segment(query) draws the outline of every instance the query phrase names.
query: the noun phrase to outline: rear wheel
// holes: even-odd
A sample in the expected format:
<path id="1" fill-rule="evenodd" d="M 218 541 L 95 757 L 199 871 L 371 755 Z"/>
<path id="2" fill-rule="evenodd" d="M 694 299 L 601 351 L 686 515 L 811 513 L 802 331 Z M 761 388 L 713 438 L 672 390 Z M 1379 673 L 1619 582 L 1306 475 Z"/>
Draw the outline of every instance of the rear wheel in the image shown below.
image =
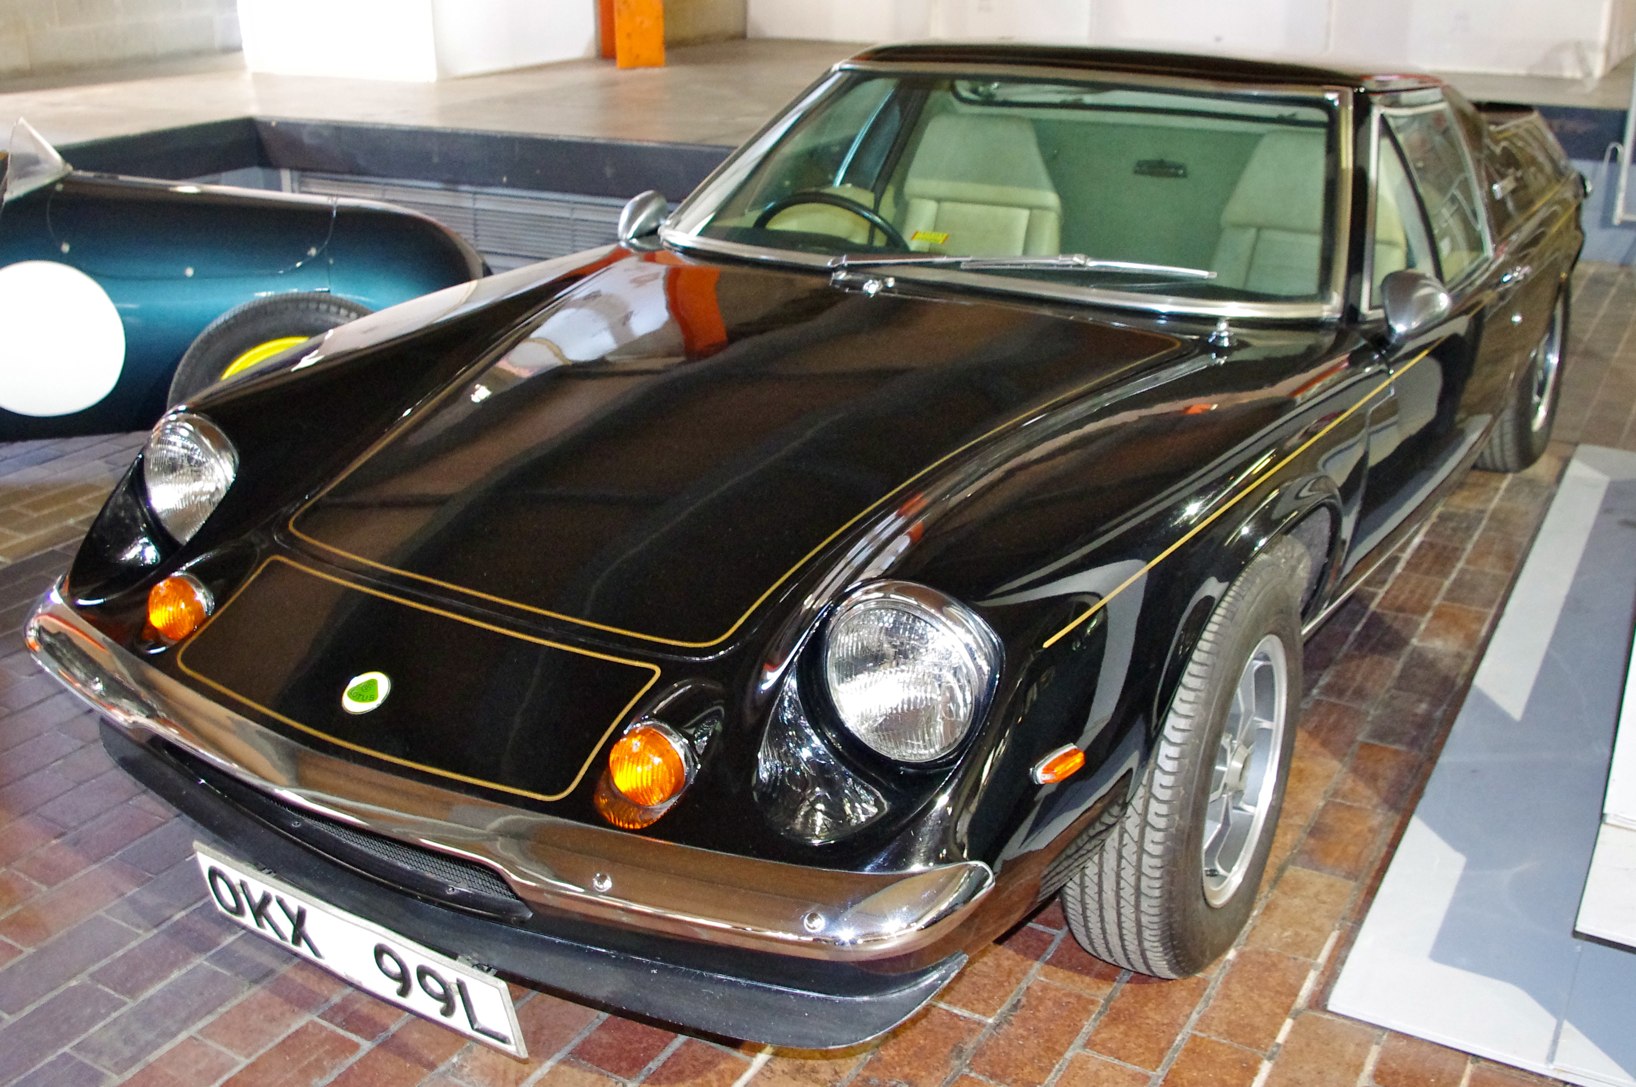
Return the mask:
<path id="1" fill-rule="evenodd" d="M 1292 752 L 1301 686 L 1300 595 L 1310 560 L 1300 544 L 1285 539 L 1254 560 L 1229 589 L 1211 617 L 1187 665 L 1143 779 L 1124 816 L 1061 891 L 1072 934 L 1090 953 L 1122 967 L 1173 979 L 1198 972 L 1230 948 L 1249 917 L 1267 861 Z"/>
<path id="2" fill-rule="evenodd" d="M 183 356 L 171 382 L 167 403 L 172 406 L 189 398 L 218 381 L 234 376 L 286 349 L 371 312 L 364 306 L 330 294 L 309 292 L 277 295 L 248 302 L 223 314 L 205 328 Z"/>
<path id="3" fill-rule="evenodd" d="M 1515 473 L 1527 468 L 1543 454 L 1549 442 L 1559 399 L 1568 321 L 1568 299 L 1564 292 L 1558 296 L 1545 333 L 1530 357 L 1520 381 L 1515 387 L 1476 463 L 1481 468 Z"/>

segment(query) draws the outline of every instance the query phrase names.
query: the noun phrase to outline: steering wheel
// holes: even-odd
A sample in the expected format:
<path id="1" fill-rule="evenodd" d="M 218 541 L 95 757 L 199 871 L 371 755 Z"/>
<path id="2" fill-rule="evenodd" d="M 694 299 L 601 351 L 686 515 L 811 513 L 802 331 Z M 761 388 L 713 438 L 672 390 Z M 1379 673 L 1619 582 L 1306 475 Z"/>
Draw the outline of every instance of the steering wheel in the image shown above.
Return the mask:
<path id="1" fill-rule="evenodd" d="M 762 209 L 754 221 L 753 226 L 762 229 L 777 214 L 792 207 L 804 204 L 821 204 L 838 208 L 856 215 L 884 235 L 889 243 L 902 250 L 909 250 L 909 245 L 900 232 L 873 209 L 862 203 L 842 195 L 821 190 L 804 190 L 787 195 L 772 202 Z"/>

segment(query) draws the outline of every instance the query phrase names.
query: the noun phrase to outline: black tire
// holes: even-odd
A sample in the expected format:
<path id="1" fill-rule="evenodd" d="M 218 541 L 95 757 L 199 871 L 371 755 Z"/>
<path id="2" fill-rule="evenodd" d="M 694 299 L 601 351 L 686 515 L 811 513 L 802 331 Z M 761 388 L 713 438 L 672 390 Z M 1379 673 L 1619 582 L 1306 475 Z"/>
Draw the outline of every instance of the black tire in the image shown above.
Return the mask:
<path id="1" fill-rule="evenodd" d="M 1559 402 L 1568 329 L 1568 295 L 1564 291 L 1558 295 L 1545 333 L 1531 355 L 1476 462 L 1479 467 L 1493 471 L 1518 472 L 1530 467 L 1544 452 L 1549 442 Z"/>
<path id="2" fill-rule="evenodd" d="M 1288 774 L 1302 687 L 1299 603 L 1310 560 L 1303 546 L 1288 538 L 1272 546 L 1245 569 L 1216 608 L 1190 658 L 1135 796 L 1117 825 L 1062 889 L 1062 901 L 1071 931 L 1086 951 L 1115 965 L 1167 979 L 1188 976 L 1205 968 L 1232 945 L 1251 914 L 1267 861 Z M 1255 811 L 1244 815 L 1231 805 L 1234 786 L 1253 779 Z M 1223 744 L 1230 722 L 1235 734 L 1251 736 L 1249 746 Z M 1239 692 L 1248 689 L 1256 714 L 1241 714 Z M 1211 828 L 1218 833 L 1207 841 L 1208 815 L 1229 812 Z M 1232 770 L 1222 765 L 1230 745 L 1236 762 Z M 1265 729 L 1256 725 L 1263 709 L 1272 714 Z"/>
<path id="3" fill-rule="evenodd" d="M 323 293 L 290 293 L 254 300 L 226 312 L 207 325 L 180 360 L 169 389 L 167 405 L 174 406 L 229 375 L 230 368 L 247 353 L 282 340 L 309 339 L 371 312 L 365 307 L 341 297 Z"/>

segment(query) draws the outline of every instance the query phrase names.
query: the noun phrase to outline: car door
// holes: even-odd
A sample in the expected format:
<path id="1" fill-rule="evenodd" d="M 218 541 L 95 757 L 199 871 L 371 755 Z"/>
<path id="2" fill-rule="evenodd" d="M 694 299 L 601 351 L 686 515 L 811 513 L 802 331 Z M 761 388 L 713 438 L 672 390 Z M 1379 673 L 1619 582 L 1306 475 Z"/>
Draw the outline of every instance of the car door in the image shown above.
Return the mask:
<path id="1" fill-rule="evenodd" d="M 1355 564 L 1393 544 L 1416 523 L 1413 516 L 1474 452 L 1489 421 L 1503 399 L 1507 360 L 1491 358 L 1484 334 L 1485 317 L 1492 305 L 1494 265 L 1487 221 L 1468 154 L 1453 118 L 1438 91 L 1393 95 L 1376 115 L 1370 150 L 1372 189 L 1362 307 L 1368 323 L 1379 330 L 1376 343 L 1387 343 L 1381 286 L 1390 272 L 1407 269 L 1438 277 L 1454 300 L 1448 318 L 1404 341 L 1379 348 L 1389 380 L 1370 409 L 1368 468 L 1351 555 Z"/>

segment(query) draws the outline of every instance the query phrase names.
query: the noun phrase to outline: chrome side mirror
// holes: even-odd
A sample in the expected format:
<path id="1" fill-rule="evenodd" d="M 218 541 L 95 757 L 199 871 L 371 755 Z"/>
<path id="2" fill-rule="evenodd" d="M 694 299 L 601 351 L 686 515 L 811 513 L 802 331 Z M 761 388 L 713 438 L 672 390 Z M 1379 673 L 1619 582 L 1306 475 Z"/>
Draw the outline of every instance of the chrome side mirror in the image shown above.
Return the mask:
<path id="1" fill-rule="evenodd" d="M 662 194 L 654 190 L 647 190 L 631 198 L 623 208 L 618 221 L 617 232 L 620 242 L 627 245 L 656 234 L 668 214 L 668 203 Z"/>
<path id="2" fill-rule="evenodd" d="M 1401 343 L 1446 318 L 1452 309 L 1452 299 L 1441 283 L 1432 276 L 1414 270 L 1401 270 L 1388 274 L 1382 282 L 1381 293 L 1382 303 L 1392 343 Z"/>

